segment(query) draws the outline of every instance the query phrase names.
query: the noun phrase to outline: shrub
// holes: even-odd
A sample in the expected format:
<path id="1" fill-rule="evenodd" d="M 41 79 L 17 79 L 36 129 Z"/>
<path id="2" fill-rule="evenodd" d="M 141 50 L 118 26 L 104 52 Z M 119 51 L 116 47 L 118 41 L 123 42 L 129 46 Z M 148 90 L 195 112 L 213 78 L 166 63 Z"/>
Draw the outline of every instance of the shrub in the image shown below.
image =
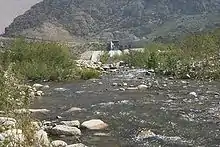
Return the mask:
<path id="1" fill-rule="evenodd" d="M 16 78 L 12 71 L 12 67 L 13 65 L 11 64 L 6 71 L 1 70 L 0 73 L 0 110 L 5 110 L 3 111 L 11 112 L 11 109 L 19 108 L 23 108 L 29 105 L 29 100 L 27 96 L 27 87 L 23 87 L 20 82 L 19 79 Z"/>
<path id="2" fill-rule="evenodd" d="M 99 72 L 96 70 L 94 69 L 84 68 L 80 70 L 79 69 L 79 74 L 81 79 L 86 80 L 93 78 L 98 78 L 100 76 L 100 72 Z"/>
<path id="3" fill-rule="evenodd" d="M 64 46 L 56 43 L 46 43 L 32 42 L 28 43 L 22 39 L 18 39 L 11 45 L 10 49 L 1 54 L 2 58 L 3 57 L 1 62 L 3 66 L 8 67 L 6 66 L 10 63 L 15 63 L 13 67 L 13 70 L 18 74 L 22 75 L 25 79 L 32 80 L 65 80 L 73 77 L 72 75 L 74 71 L 75 67 L 75 65 L 67 47 Z"/>
<path id="4" fill-rule="evenodd" d="M 119 59 L 124 61 L 131 66 L 154 69 L 158 74 L 163 74 L 176 76 L 177 78 L 181 78 L 190 77 L 194 79 L 213 79 L 220 78 L 220 68 L 219 58 L 220 60 L 219 53 L 220 44 L 219 37 L 219 31 L 211 33 L 200 34 L 188 36 L 180 42 L 173 44 L 152 44 L 147 46 L 144 52 L 130 51 L 130 54 L 124 54 L 119 57 L 119 55 L 115 60 Z"/>
<path id="5" fill-rule="evenodd" d="M 33 144 L 35 129 L 32 125 L 31 123 L 31 119 L 29 113 L 18 113 L 17 111 L 18 109 L 22 109 L 27 111 L 29 107 L 30 101 L 28 94 L 28 86 L 22 85 L 21 81 L 15 77 L 15 73 L 14 75 L 12 69 L 12 65 L 11 63 L 5 72 L 1 68 L 0 75 L 0 110 L 4 112 L 4 116 L 7 117 L 13 118 L 17 120 L 17 124 L 13 128 L 22 130 L 22 132 L 24 140 L 22 141 L 23 140 L 14 139 L 14 137 L 10 137 L 3 141 L 5 142 L 1 142 L 0 146 L 7 146 L 9 143 L 13 146 L 17 146 L 28 147 L 33 146 Z M 3 127 L 2 126 L 1 131 L 4 131 L 11 128 Z"/>
<path id="6" fill-rule="evenodd" d="M 109 52 L 104 52 L 104 54 L 100 56 L 100 62 L 104 63 L 103 64 L 107 63 L 110 57 L 108 53 Z"/>

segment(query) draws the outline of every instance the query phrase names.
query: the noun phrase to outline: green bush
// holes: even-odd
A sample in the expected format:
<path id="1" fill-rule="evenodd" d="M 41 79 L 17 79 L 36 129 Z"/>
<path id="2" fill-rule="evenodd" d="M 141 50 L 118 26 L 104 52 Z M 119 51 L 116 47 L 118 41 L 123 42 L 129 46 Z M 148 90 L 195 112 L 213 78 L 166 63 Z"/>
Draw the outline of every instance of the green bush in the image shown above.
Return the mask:
<path id="1" fill-rule="evenodd" d="M 19 79 L 15 77 L 15 75 L 12 70 L 12 66 L 14 65 L 10 64 L 6 71 L 1 70 L 0 73 L 0 110 L 3 110 L 7 112 L 11 112 L 11 110 L 21 108 L 23 108 L 29 105 L 29 100 L 26 94 L 27 94 L 27 87 L 21 85 L 21 83 Z"/>
<path id="2" fill-rule="evenodd" d="M 22 130 L 23 134 L 24 140 L 16 140 L 11 137 L 6 138 L 3 142 L 0 143 L 0 146 L 8 146 L 9 143 L 14 145 L 15 146 L 29 147 L 34 145 L 34 135 L 36 131 L 36 129 L 31 122 L 33 121 L 30 116 L 30 113 L 19 113 L 18 109 L 19 110 L 22 110 L 28 112 L 29 107 L 31 102 L 31 100 L 29 96 L 30 88 L 29 86 L 23 84 L 15 75 L 12 70 L 13 64 L 10 64 L 6 69 L 5 71 L 1 69 L 0 72 L 0 111 L 5 112 L 1 114 L 5 117 L 13 118 L 17 121 L 16 122 L 15 126 L 11 127 L 2 125 L 0 131 L 1 132 L 11 129 L 18 129 Z"/>
<path id="3" fill-rule="evenodd" d="M 100 72 L 99 72 L 96 70 L 94 69 L 84 68 L 79 70 L 79 75 L 81 75 L 80 78 L 84 80 L 86 80 L 94 78 L 98 78 L 100 76 Z"/>
<path id="4" fill-rule="evenodd" d="M 104 53 L 104 54 L 100 56 L 100 62 L 104 64 L 107 63 L 110 57 L 107 51 L 105 52 Z"/>
<path id="5" fill-rule="evenodd" d="M 15 63 L 13 67 L 14 72 L 21 75 L 26 79 L 31 80 L 65 80 L 73 77 L 72 74 L 73 74 L 76 67 L 71 55 L 70 54 L 68 48 L 62 45 L 60 45 L 56 43 L 44 43 L 34 42 L 28 43 L 22 39 L 18 39 L 12 44 L 8 50 L 1 54 L 2 58 L 1 59 L 1 63 L 3 67 L 7 67 L 7 65 L 11 63 Z"/>
<path id="6" fill-rule="evenodd" d="M 220 38 L 219 40 L 220 35 L 219 31 L 212 33 L 207 33 L 187 36 L 186 38 L 174 44 L 152 44 L 147 46 L 144 52 L 131 51 L 127 54 L 124 54 L 115 58 L 115 60 L 122 60 L 132 66 L 143 68 L 153 69 L 159 74 L 163 74 L 175 76 L 178 78 L 184 78 L 189 76 L 194 79 L 213 79 L 220 78 L 220 62 L 219 64 Z"/>

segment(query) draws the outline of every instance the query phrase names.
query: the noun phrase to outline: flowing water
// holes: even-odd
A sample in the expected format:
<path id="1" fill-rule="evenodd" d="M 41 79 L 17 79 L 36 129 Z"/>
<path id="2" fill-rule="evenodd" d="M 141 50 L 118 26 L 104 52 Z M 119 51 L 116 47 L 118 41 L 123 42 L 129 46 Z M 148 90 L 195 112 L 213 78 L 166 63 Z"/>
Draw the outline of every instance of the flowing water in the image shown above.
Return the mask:
<path id="1" fill-rule="evenodd" d="M 100 131 L 96 131 L 82 130 L 82 136 L 77 140 L 89 146 L 100 147 L 157 147 L 161 146 L 166 147 L 184 147 L 188 146 L 213 147 L 220 147 L 220 96 L 219 91 L 220 85 L 218 81 L 212 82 L 190 81 L 177 80 L 169 79 L 165 77 L 159 77 L 146 75 L 144 71 L 138 70 L 128 70 L 113 74 L 104 75 L 101 79 L 93 80 L 64 83 L 50 83 L 50 89 L 44 92 L 47 94 L 42 98 L 36 99 L 32 107 L 35 108 L 45 108 L 50 110 L 50 113 L 44 115 L 36 116 L 42 120 L 57 121 L 56 116 L 61 116 L 63 120 L 78 120 L 81 122 L 91 119 L 100 119 L 109 124 L 107 129 Z M 161 137 L 147 138 L 138 137 L 139 132 L 144 130 L 150 130 Z M 146 90 L 138 90 L 132 89 L 123 91 L 122 87 L 127 87 L 131 85 L 137 86 L 143 83 L 151 87 Z M 76 140 L 71 137 L 55 137 L 63 140 L 69 143 L 76 143 Z M 69 113 L 65 112 L 72 107 L 85 108 L 81 111 L 76 111 Z M 128 85 L 115 86 L 111 86 L 113 82 L 120 83 L 127 83 Z M 67 90 L 57 91 L 53 89 L 62 87 Z"/>

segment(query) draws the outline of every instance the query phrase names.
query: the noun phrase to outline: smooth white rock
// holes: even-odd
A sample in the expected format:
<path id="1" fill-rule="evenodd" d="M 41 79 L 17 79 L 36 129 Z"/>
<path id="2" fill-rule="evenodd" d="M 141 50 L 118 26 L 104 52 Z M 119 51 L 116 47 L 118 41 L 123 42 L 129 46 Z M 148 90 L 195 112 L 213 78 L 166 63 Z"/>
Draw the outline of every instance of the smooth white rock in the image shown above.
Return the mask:
<path id="1" fill-rule="evenodd" d="M 104 129 L 109 126 L 107 125 L 109 124 L 107 124 L 101 120 L 99 119 L 91 119 L 93 120 L 89 120 L 82 123 L 81 126 L 91 130 L 99 130 Z"/>

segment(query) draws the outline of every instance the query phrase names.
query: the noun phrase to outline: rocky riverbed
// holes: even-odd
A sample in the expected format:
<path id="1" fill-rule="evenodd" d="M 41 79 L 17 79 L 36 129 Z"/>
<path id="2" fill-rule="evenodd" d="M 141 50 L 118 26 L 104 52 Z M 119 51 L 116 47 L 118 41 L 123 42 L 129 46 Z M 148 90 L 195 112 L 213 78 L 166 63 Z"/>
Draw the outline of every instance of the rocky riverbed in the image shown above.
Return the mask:
<path id="1" fill-rule="evenodd" d="M 159 77 L 154 75 L 153 71 L 133 69 L 125 69 L 121 70 L 115 70 L 109 74 L 104 74 L 100 79 L 96 79 L 85 81 L 79 81 L 64 83 L 47 83 L 50 87 L 44 90 L 44 96 L 35 99 L 32 109 L 33 108 L 50 110 L 44 113 L 34 113 L 34 117 L 39 119 L 44 123 L 44 128 L 50 137 L 54 140 L 60 140 L 65 141 L 64 145 L 69 144 L 82 143 L 88 146 L 101 147 L 147 147 L 145 146 L 153 147 L 158 146 L 177 147 L 193 146 L 216 147 L 220 145 L 220 95 L 219 91 L 220 85 L 218 81 L 204 81 L 182 80 L 176 80 L 171 77 Z"/>

